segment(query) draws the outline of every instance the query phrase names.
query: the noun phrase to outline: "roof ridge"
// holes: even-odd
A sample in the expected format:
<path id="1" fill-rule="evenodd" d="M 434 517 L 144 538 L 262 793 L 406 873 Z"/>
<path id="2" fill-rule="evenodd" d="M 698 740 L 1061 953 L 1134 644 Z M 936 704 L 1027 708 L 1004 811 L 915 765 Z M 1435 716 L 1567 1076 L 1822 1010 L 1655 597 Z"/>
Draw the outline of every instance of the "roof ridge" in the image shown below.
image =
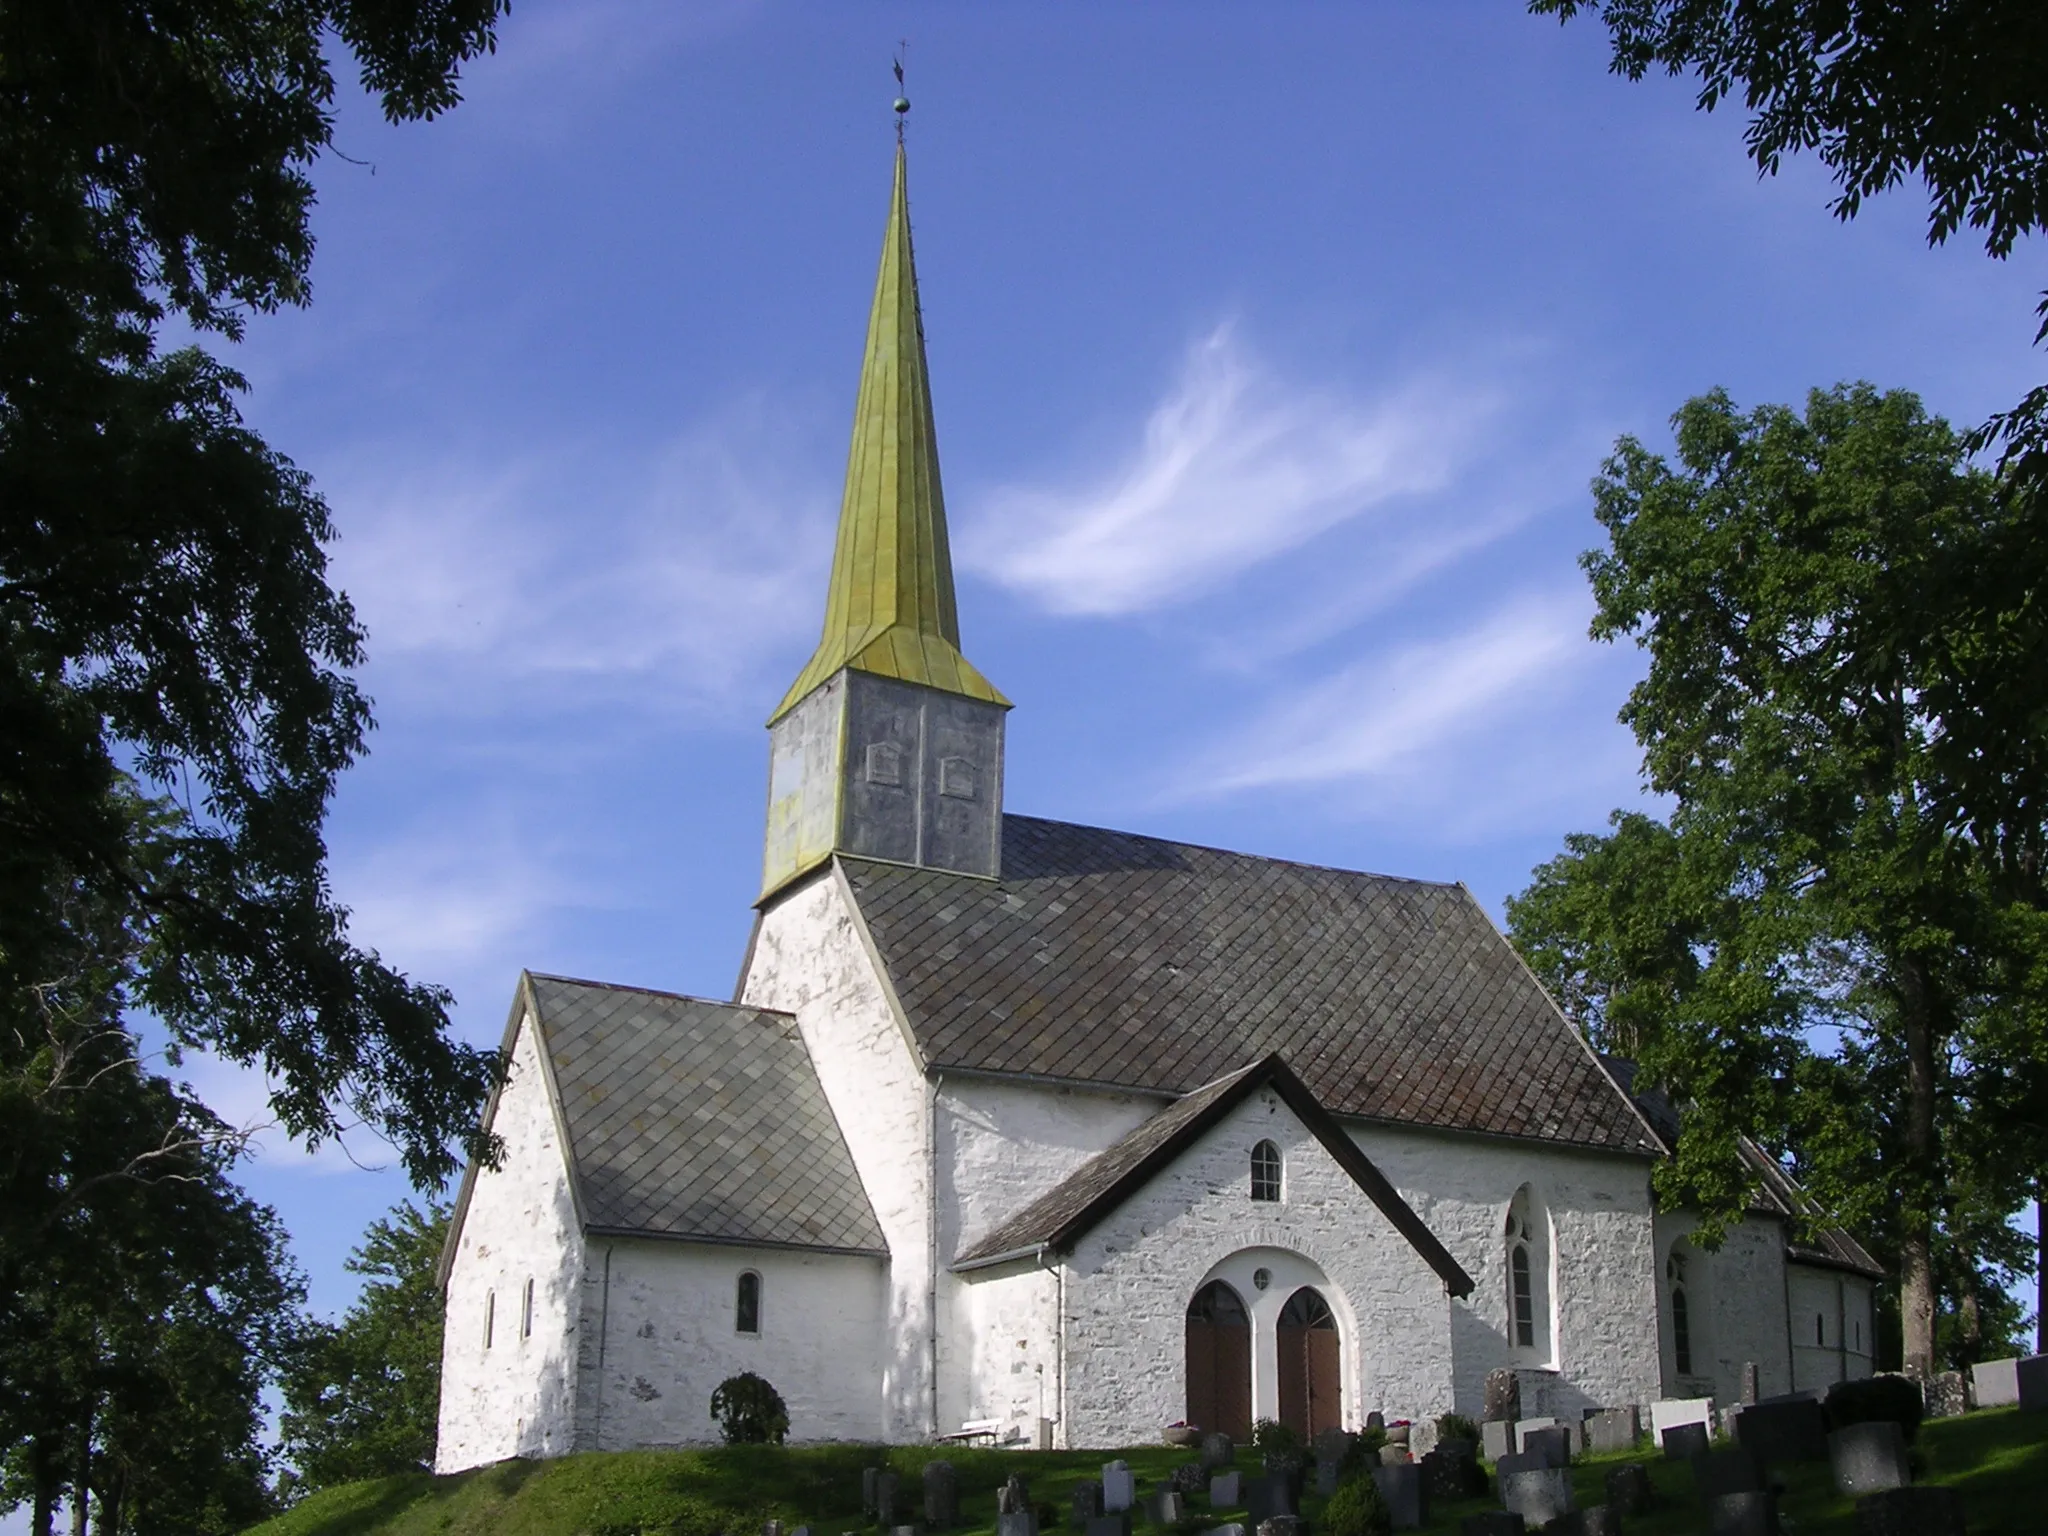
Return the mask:
<path id="1" fill-rule="evenodd" d="M 719 999 L 665 989 L 543 972 L 528 968 L 525 973 L 534 980 L 653 997 L 665 998 L 738 1012 L 762 1014 L 794 1020 L 794 1012 L 724 999 Z"/>
<path id="2" fill-rule="evenodd" d="M 1086 823 L 1005 811 L 1003 822 L 1031 822 L 1041 825 L 1101 834 L 1262 863 L 1350 876 L 1357 876 L 1399 884 L 1449 891 L 1466 890 L 1463 881 L 1441 881 L 1295 859 Z"/>

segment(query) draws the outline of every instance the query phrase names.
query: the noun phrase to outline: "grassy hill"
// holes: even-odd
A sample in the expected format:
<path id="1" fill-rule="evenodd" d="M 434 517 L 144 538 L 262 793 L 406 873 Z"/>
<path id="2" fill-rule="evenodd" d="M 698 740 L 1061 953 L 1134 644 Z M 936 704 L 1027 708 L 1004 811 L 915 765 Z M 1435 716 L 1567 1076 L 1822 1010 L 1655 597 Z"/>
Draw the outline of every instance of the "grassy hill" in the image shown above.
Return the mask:
<path id="1" fill-rule="evenodd" d="M 861 1470 L 885 1462 L 902 1475 L 906 1498 L 916 1498 L 924 1463 L 941 1458 L 954 1464 L 961 1489 L 962 1536 L 986 1536 L 994 1531 L 996 1491 L 1012 1472 L 1027 1479 L 1034 1503 L 1067 1509 L 1074 1484 L 1099 1474 L 1105 1452 L 1049 1453 L 910 1447 L 819 1446 L 790 1448 L 733 1447 L 692 1451 L 587 1454 L 548 1462 L 510 1462 L 448 1478 L 399 1477 L 326 1490 L 255 1530 L 252 1536 L 644 1536 L 754 1536 L 770 1518 L 830 1536 L 858 1530 Z M 1972 1536 L 2035 1536 L 2048 1529 L 2048 1416 L 2006 1409 L 1926 1424 L 1919 1443 L 1927 1481 L 1956 1486 L 1963 1494 Z M 1574 1469 L 1579 1503 L 1599 1502 L 1607 1470 L 1631 1459 L 1648 1464 L 1661 1501 L 1655 1513 L 1627 1524 L 1632 1536 L 1687 1536 L 1707 1530 L 1685 1465 L 1643 1454 L 1589 1459 Z M 1783 1469 L 1785 1530 L 1798 1536 L 1854 1536 L 1851 1504 L 1833 1493 L 1825 1466 Z M 1123 1453 L 1143 1483 L 1155 1484 L 1191 1453 L 1150 1445 Z M 1481 1499 L 1434 1510 L 1431 1532 L 1456 1533 L 1460 1515 L 1495 1506 Z M 1202 1531 L 1233 1515 L 1203 1509 L 1186 1531 Z M 1306 1512 L 1313 1526 L 1320 1504 L 1311 1495 Z"/>

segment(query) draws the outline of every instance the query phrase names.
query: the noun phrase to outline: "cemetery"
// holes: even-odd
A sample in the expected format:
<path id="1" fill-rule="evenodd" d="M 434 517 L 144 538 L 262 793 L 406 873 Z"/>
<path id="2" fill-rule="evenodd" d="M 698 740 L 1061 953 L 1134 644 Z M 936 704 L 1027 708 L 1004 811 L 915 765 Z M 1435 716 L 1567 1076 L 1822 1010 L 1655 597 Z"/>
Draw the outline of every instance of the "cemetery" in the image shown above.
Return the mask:
<path id="1" fill-rule="evenodd" d="M 1651 1413 L 1640 1413 L 1641 1438 L 1623 1446 L 1616 1426 L 1630 1411 L 1605 1410 L 1597 1429 L 1528 1419 L 1507 1426 L 1513 1448 L 1490 1456 L 1463 1420 L 1416 1426 L 1369 1421 L 1363 1434 L 1325 1429 L 1310 1443 L 1260 1425 L 1259 1444 L 1238 1446 L 1222 1434 L 1114 1452 L 1013 1450 L 970 1445 L 734 1445 L 703 1449 L 579 1454 L 548 1460 L 515 1459 L 451 1476 L 403 1476 L 327 1490 L 257 1530 L 261 1536 L 968 1536 L 1365 1536 L 1407 1530 L 1469 1536 L 1548 1531 L 1576 1536 L 1813 1535 L 1934 1536 L 2037 1532 L 2048 1465 L 2048 1415 L 2014 1403 L 1925 1419 L 1907 1427 L 1887 1417 L 1834 1426 L 1819 1400 L 1801 1396 L 1677 1419 L 1654 1441 Z M 1837 1401 L 1832 1417 L 1886 1411 L 1868 1391 Z"/>

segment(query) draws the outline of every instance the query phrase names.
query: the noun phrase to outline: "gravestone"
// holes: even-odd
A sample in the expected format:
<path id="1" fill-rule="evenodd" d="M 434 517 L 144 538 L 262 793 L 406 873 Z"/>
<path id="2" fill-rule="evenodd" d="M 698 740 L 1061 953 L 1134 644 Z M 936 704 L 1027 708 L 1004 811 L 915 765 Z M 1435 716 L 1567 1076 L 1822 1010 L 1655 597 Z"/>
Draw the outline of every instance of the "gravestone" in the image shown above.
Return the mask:
<path id="1" fill-rule="evenodd" d="M 1460 1526 L 1460 1536 L 1525 1536 L 1526 1522 L 1520 1514 L 1507 1511 L 1488 1511 L 1463 1517 Z"/>
<path id="2" fill-rule="evenodd" d="M 1759 1369 L 1756 1362 L 1746 1362 L 1742 1368 L 1740 1394 L 1740 1402 L 1746 1405 L 1756 1403 L 1759 1399 Z"/>
<path id="3" fill-rule="evenodd" d="M 783 1523 L 778 1520 L 770 1519 L 763 1522 L 762 1536 L 783 1536 Z"/>
<path id="4" fill-rule="evenodd" d="M 1638 1462 L 1611 1469 L 1606 1475 L 1605 1488 L 1607 1503 L 1620 1517 L 1631 1517 L 1644 1514 L 1650 1510 L 1654 1498 L 1653 1487 L 1646 1467 Z"/>
<path id="5" fill-rule="evenodd" d="M 1590 1453 L 1597 1454 L 1632 1451 L 1640 1437 L 1640 1414 L 1638 1408 L 1632 1407 L 1596 1410 L 1587 1416 L 1583 1424 L 1586 1448 Z"/>
<path id="6" fill-rule="evenodd" d="M 898 1509 L 898 1494 L 899 1480 L 897 1474 L 887 1469 L 878 1469 L 874 1486 L 874 1516 L 878 1526 L 895 1527 Z"/>
<path id="7" fill-rule="evenodd" d="M 1184 1504 L 1182 1495 L 1176 1490 L 1169 1488 L 1153 1494 L 1148 1501 L 1147 1516 L 1154 1524 L 1167 1525 L 1175 1524 L 1184 1516 Z"/>
<path id="8" fill-rule="evenodd" d="M 1953 1488 L 1923 1485 L 1873 1493 L 1856 1500 L 1857 1536 L 1966 1536 L 1961 1495 Z"/>
<path id="9" fill-rule="evenodd" d="M 1319 1458 L 1316 1463 L 1316 1491 L 1320 1497 L 1329 1498 L 1336 1490 L 1340 1469 L 1339 1463 Z"/>
<path id="10" fill-rule="evenodd" d="M 1489 1490 L 1487 1476 L 1478 1463 L 1477 1446 L 1470 1440 L 1448 1438 L 1439 1441 L 1431 1454 L 1434 1470 L 1425 1470 L 1425 1479 L 1430 1482 L 1432 1496 L 1447 1499 L 1482 1496 Z"/>
<path id="11" fill-rule="evenodd" d="M 1313 1453 L 1318 1464 L 1328 1463 L 1334 1466 L 1341 1464 L 1354 1443 L 1354 1436 L 1340 1427 L 1330 1427 L 1319 1431 L 1313 1439 Z"/>
<path id="12" fill-rule="evenodd" d="M 1662 1432 L 1662 1446 L 1665 1458 L 1687 1460 L 1706 1452 L 1711 1444 L 1707 1427 L 1702 1423 L 1690 1422 L 1671 1426 Z"/>
<path id="13" fill-rule="evenodd" d="M 1512 1421 L 1521 1418 L 1521 1397 L 1519 1377 L 1514 1368 L 1498 1368 L 1488 1373 L 1484 1384 L 1482 1417 L 1486 1420 Z"/>
<path id="14" fill-rule="evenodd" d="M 894 1526 L 890 1528 L 891 1536 L 921 1536 L 919 1526 L 913 1523 Z"/>
<path id="15" fill-rule="evenodd" d="M 1980 1408 L 2011 1406 L 2018 1404 L 2017 1358 L 2010 1358 L 1978 1363 L 1971 1368 L 1976 1405 Z"/>
<path id="16" fill-rule="evenodd" d="M 1845 1495 L 1856 1496 L 1910 1485 L 1911 1479 L 1907 1448 L 1901 1426 L 1894 1420 L 1881 1420 L 1851 1424 L 1828 1435 L 1831 1468 L 1837 1490 Z"/>
<path id="17" fill-rule="evenodd" d="M 1931 1418 L 1956 1417 L 1968 1411 L 1965 1381 L 1962 1372 L 1950 1370 L 1936 1373 L 1925 1382 L 1924 1391 L 1927 1415 Z"/>
<path id="18" fill-rule="evenodd" d="M 1548 1467 L 1564 1467 L 1570 1464 L 1570 1448 L 1564 1427 L 1558 1424 L 1543 1428 L 1531 1428 L 1520 1434 L 1523 1455 L 1538 1457 Z"/>
<path id="19" fill-rule="evenodd" d="M 1377 1454 L 1377 1460 L 1380 1465 L 1391 1466 L 1407 1464 L 1413 1460 L 1407 1447 L 1401 1445 L 1389 1444 L 1382 1446 Z"/>
<path id="20" fill-rule="evenodd" d="M 1253 1526 L 1261 1526 L 1270 1519 L 1297 1514 L 1297 1506 L 1293 1481 L 1288 1474 L 1281 1472 L 1268 1474 L 1249 1483 L 1245 1490 L 1245 1504 Z"/>
<path id="21" fill-rule="evenodd" d="M 2048 1411 L 2048 1353 L 2018 1358 L 2015 1363 L 2016 1394 L 2018 1405 L 2023 1411 Z"/>
<path id="22" fill-rule="evenodd" d="M 874 1467 L 863 1468 L 862 1477 L 862 1515 L 871 1517 L 876 1511 L 876 1481 L 880 1474 L 881 1469 Z"/>
<path id="23" fill-rule="evenodd" d="M 1256 1528 L 1257 1536 L 1308 1536 L 1307 1523 L 1298 1516 L 1290 1515 L 1276 1515 L 1258 1523 Z"/>
<path id="24" fill-rule="evenodd" d="M 1209 1481 L 1209 1476 L 1205 1468 L 1198 1462 L 1181 1464 L 1173 1468 L 1169 1478 L 1169 1486 L 1185 1496 L 1192 1497 L 1195 1493 L 1205 1491 Z"/>
<path id="25" fill-rule="evenodd" d="M 1385 1432 L 1386 1424 L 1383 1412 L 1379 1410 L 1372 1410 L 1366 1415 L 1365 1429 Z M 1343 1433 L 1343 1430 L 1326 1431 L 1322 1433 Z"/>
<path id="26" fill-rule="evenodd" d="M 998 1491 L 998 1511 L 1001 1515 L 1028 1511 L 1030 1507 L 1028 1487 L 1023 1478 L 1013 1473 Z"/>
<path id="27" fill-rule="evenodd" d="M 1512 1422 L 1490 1419 L 1481 1424 L 1482 1445 L 1486 1461 L 1497 1462 L 1502 1456 L 1512 1453 L 1515 1449 L 1513 1435 L 1514 1427 Z"/>
<path id="28" fill-rule="evenodd" d="M 796 1527 L 790 1532 L 790 1536 L 812 1536 L 812 1529 L 807 1523 Z"/>
<path id="29" fill-rule="evenodd" d="M 1077 1529 L 1085 1531 L 1093 1520 L 1103 1515 L 1103 1489 L 1099 1482 L 1087 1481 L 1075 1486 L 1071 1496 L 1071 1524 Z"/>
<path id="30" fill-rule="evenodd" d="M 1240 1503 L 1240 1484 L 1241 1474 L 1235 1470 L 1214 1473 L 1209 1480 L 1209 1497 L 1213 1508 L 1237 1508 Z"/>
<path id="31" fill-rule="evenodd" d="M 1102 1507 L 1105 1514 L 1128 1511 L 1135 1502 L 1135 1481 L 1126 1463 L 1120 1459 L 1104 1465 L 1101 1482 L 1102 1492 Z"/>
<path id="32" fill-rule="evenodd" d="M 1116 1512 L 1100 1514 L 1090 1518 L 1085 1528 L 1085 1536 L 1131 1536 L 1131 1523 L 1128 1509 Z"/>
<path id="33" fill-rule="evenodd" d="M 1722 1493 L 1709 1502 L 1709 1529 L 1713 1536 L 1780 1536 L 1775 1493 L 1767 1490 L 1748 1490 Z"/>
<path id="34" fill-rule="evenodd" d="M 1519 1453 L 1512 1453 L 1499 1458 L 1495 1463 L 1495 1475 L 1501 1479 L 1525 1471 L 1547 1469 L 1547 1464 L 1539 1457 L 1526 1455 Z"/>
<path id="35" fill-rule="evenodd" d="M 932 1529 L 942 1530 L 950 1527 L 958 1521 L 958 1479 L 953 1465 L 941 1459 L 926 1464 L 923 1470 L 923 1485 L 925 1520 Z"/>
<path id="36" fill-rule="evenodd" d="M 1201 1463 L 1206 1468 L 1212 1470 L 1234 1464 L 1235 1446 L 1231 1436 L 1221 1432 L 1211 1432 L 1204 1435 L 1201 1442 Z"/>
<path id="37" fill-rule="evenodd" d="M 1036 1514 L 1028 1508 L 998 1514 L 998 1536 L 1039 1536 L 1039 1524 Z"/>
<path id="38" fill-rule="evenodd" d="M 1390 1514 L 1392 1529 L 1397 1531 L 1419 1529 L 1428 1524 L 1428 1491 L 1419 1466 L 1409 1465 L 1374 1468 L 1373 1477 L 1381 1497 Z"/>
<path id="39" fill-rule="evenodd" d="M 1573 1512 L 1573 1497 L 1570 1473 L 1563 1468 L 1540 1468 L 1504 1473 L 1500 1478 L 1501 1501 L 1507 1510 L 1521 1515 L 1527 1524 L 1539 1528 Z"/>
<path id="40" fill-rule="evenodd" d="M 1743 1407 L 1734 1418 L 1734 1439 L 1762 1463 L 1823 1461 L 1828 1458 L 1827 1421 L 1821 1403 L 1811 1398 L 1794 1397 Z"/>
<path id="41" fill-rule="evenodd" d="M 1608 1504 L 1596 1504 L 1580 1510 L 1577 1517 L 1577 1536 L 1622 1536 L 1622 1516 L 1619 1510 Z"/>
<path id="42" fill-rule="evenodd" d="M 1415 1427 L 1412 1423 L 1398 1421 L 1387 1426 L 1384 1432 L 1389 1443 L 1407 1446 L 1413 1442 L 1414 1436 L 1413 1432 Z"/>
<path id="43" fill-rule="evenodd" d="M 1678 1424 L 1697 1423 L 1708 1427 L 1710 1437 L 1715 1407 L 1713 1398 L 1694 1398 L 1690 1399 L 1663 1399 L 1652 1403 L 1650 1409 L 1652 1436 L 1661 1444 L 1666 1430 Z"/>
<path id="44" fill-rule="evenodd" d="M 1243 1524 L 1233 1522 L 1214 1527 L 1204 1532 L 1201 1536 L 1248 1536 L 1247 1529 Z"/>
<path id="45" fill-rule="evenodd" d="M 1750 1452 L 1740 1447 L 1707 1450 L 1690 1458 L 1696 1493 L 1701 1502 L 1711 1507 L 1713 1500 L 1725 1494 L 1762 1491 L 1766 1486 L 1761 1466 Z"/>

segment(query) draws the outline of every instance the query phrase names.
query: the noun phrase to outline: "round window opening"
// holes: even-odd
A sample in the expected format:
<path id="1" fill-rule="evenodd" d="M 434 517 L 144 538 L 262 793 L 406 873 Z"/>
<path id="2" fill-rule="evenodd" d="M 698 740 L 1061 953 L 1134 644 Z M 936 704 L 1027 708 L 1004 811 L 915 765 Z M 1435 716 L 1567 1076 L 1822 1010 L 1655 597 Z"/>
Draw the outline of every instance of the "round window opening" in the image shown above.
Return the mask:
<path id="1" fill-rule="evenodd" d="M 1271 1275 L 1268 1269 L 1262 1267 L 1255 1270 L 1252 1279 L 1255 1288 L 1261 1291 L 1267 1290 L 1271 1282 Z"/>

